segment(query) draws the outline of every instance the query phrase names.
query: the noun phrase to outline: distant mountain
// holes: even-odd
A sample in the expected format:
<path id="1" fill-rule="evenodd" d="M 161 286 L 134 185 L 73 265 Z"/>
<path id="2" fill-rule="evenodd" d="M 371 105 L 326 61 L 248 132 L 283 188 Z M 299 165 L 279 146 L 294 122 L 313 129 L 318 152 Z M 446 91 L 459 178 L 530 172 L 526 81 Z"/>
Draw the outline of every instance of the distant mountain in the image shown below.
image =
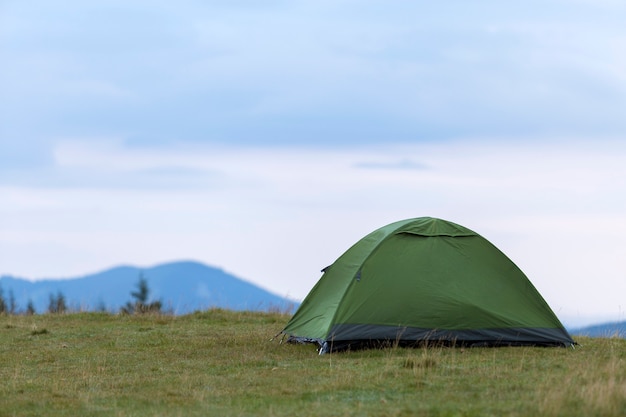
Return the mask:
<path id="1" fill-rule="evenodd" d="M 571 335 L 579 336 L 600 337 L 617 337 L 626 338 L 626 320 L 621 322 L 614 322 L 595 325 L 587 326 L 582 328 L 571 330 L 569 331 Z"/>
<path id="2" fill-rule="evenodd" d="M 63 294 L 69 307 L 73 310 L 104 310 L 116 312 L 132 298 L 130 293 L 137 290 L 137 284 L 141 275 L 145 278 L 150 290 L 149 301 L 161 300 L 165 309 L 169 309 L 175 314 L 185 314 L 210 308 L 222 308 L 236 310 L 262 311 L 266 310 L 295 311 L 298 303 L 276 295 L 219 269 L 195 262 L 174 262 L 147 268 L 124 266 L 113 268 L 99 273 L 71 279 L 50 279 L 34 281 L 8 276 L 0 276 L 0 286 L 6 300 L 12 293 L 19 310 L 25 310 L 30 300 L 38 313 L 46 312 L 51 295 Z"/>

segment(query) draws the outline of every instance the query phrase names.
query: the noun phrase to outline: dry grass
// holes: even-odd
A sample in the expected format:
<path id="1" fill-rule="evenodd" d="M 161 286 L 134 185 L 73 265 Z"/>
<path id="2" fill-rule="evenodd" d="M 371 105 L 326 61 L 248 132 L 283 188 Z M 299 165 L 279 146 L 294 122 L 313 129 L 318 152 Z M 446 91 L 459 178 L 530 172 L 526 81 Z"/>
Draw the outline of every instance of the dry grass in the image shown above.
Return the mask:
<path id="1" fill-rule="evenodd" d="M 622 339 L 583 339 L 578 349 L 542 348 L 453 349 L 443 348 L 369 350 L 318 356 L 312 346 L 282 345 L 268 340 L 284 326 L 289 317 L 279 314 L 240 313 L 216 310 L 182 317 L 162 316 L 119 316 L 89 313 L 0 318 L 0 416 L 179 416 L 209 415 L 232 416 L 290 416 L 295 415 L 358 416 L 626 416 L 626 341 Z"/>
<path id="2" fill-rule="evenodd" d="M 626 415 L 626 356 L 624 340 L 615 338 L 597 339 L 586 342 L 594 348 L 594 357 L 589 359 L 588 363 L 582 363 L 575 367 L 570 367 L 566 375 L 567 380 L 552 380 L 541 387 L 541 406 L 542 414 L 546 416 L 566 416 L 568 411 L 574 409 L 581 409 L 591 416 L 615 416 Z"/>

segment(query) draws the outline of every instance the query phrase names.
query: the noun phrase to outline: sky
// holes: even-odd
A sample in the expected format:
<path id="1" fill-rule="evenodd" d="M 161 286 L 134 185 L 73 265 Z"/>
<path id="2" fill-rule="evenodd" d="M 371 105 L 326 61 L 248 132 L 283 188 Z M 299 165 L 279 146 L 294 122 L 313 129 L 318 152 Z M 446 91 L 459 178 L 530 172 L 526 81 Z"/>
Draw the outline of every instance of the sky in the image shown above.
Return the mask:
<path id="1" fill-rule="evenodd" d="M 225 1 L 61 0 L 0 0 L 0 273 L 36 280 L 81 276 L 122 264 L 146 267 L 175 260 L 196 260 L 218 267 L 283 296 L 301 300 L 320 277 L 320 271 L 366 234 L 393 221 L 424 216 L 443 218 L 468 227 L 494 243 L 523 270 L 562 321 L 570 325 L 626 319 L 626 28 L 626 4 L 616 0 L 576 0 L 447 2 L 360 0 Z"/>

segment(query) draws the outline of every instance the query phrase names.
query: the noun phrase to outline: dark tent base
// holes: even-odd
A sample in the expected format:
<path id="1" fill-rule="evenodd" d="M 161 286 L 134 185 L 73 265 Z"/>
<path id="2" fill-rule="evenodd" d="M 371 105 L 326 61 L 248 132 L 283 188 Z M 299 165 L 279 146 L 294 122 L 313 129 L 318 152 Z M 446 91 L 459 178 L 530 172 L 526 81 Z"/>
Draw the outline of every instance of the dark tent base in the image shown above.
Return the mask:
<path id="1" fill-rule="evenodd" d="M 494 329 L 446 330 L 411 328 L 400 328 L 393 326 L 355 325 L 336 325 L 333 329 L 333 337 L 322 340 L 290 336 L 286 341 L 290 343 L 318 343 L 320 354 L 350 350 L 356 350 L 370 348 L 408 347 L 499 347 L 522 346 L 551 347 L 567 347 L 576 345 L 574 341 L 559 328 L 543 328 L 539 329 L 521 328 Z"/>
<path id="2" fill-rule="evenodd" d="M 320 345 L 319 354 L 331 353 L 354 350 L 371 349 L 380 349 L 396 347 L 405 348 L 444 347 L 467 347 L 471 348 L 492 347 L 518 347 L 522 346 L 543 347 L 566 347 L 561 343 L 516 342 L 512 341 L 492 341 L 488 340 L 482 341 L 451 341 L 445 340 L 437 341 L 433 340 L 423 341 L 414 341 L 402 340 L 398 341 L 384 340 L 355 340 L 351 341 L 335 342 L 333 343 L 325 342 Z"/>

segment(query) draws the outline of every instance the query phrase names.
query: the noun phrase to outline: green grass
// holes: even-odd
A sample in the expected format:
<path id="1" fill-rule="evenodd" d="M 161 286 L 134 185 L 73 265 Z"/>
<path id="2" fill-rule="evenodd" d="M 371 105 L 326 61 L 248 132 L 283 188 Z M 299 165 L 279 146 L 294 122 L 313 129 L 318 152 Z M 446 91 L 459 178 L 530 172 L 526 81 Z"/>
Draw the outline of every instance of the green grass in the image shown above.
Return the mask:
<path id="1" fill-rule="evenodd" d="M 151 315 L 129 316 L 88 313 L 60 315 L 0 316 L 0 416 L 391 416 L 626 416 L 626 339 L 577 339 L 582 346 L 575 348 L 441 348 L 368 350 L 318 356 L 313 345 L 282 345 L 269 339 L 287 323 L 288 316 L 276 314 L 244 313 L 216 310 L 180 317 Z"/>

